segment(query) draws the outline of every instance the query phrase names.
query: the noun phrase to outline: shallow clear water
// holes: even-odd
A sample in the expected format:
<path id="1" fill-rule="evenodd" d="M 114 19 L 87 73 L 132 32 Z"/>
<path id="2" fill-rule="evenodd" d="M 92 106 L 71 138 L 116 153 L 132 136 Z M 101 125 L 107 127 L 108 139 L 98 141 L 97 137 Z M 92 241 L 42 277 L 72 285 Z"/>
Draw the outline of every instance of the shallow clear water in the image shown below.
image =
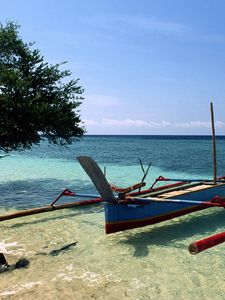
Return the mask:
<path id="1" fill-rule="evenodd" d="M 151 226 L 110 235 L 104 235 L 104 217 L 102 204 L 92 206 L 76 208 L 29 216 L 0 223 L 0 252 L 4 253 L 9 263 L 13 264 L 21 258 L 27 258 L 30 263 L 28 268 L 0 274 L 0 299 L 42 299 L 43 295 L 47 299 L 195 299 L 225 299 L 224 269 L 225 257 L 223 244 L 194 256 L 188 253 L 187 246 L 193 241 L 225 230 L 224 220 L 225 214 L 224 209 L 211 209 L 181 217 Z M 80 192 L 97 193 L 86 175 L 74 158 L 79 155 L 89 155 L 96 159 L 102 167 L 107 166 L 107 177 L 111 183 L 125 187 L 141 180 L 143 174 L 138 161 L 141 158 L 146 167 L 152 161 L 147 182 L 149 186 L 158 175 L 170 177 L 210 177 L 212 173 L 211 139 L 204 137 L 101 137 L 90 136 L 66 149 L 59 148 L 45 144 L 28 151 L 19 153 L 15 152 L 1 160 L 0 177 L 0 210 L 1 214 L 17 210 L 49 204 L 65 188 Z M 219 175 L 223 175 L 225 139 L 220 137 L 217 144 L 219 169 Z M 76 242 L 76 245 L 71 246 L 55 255 L 50 252 Z M 66 201 L 74 200 L 67 196 Z"/>

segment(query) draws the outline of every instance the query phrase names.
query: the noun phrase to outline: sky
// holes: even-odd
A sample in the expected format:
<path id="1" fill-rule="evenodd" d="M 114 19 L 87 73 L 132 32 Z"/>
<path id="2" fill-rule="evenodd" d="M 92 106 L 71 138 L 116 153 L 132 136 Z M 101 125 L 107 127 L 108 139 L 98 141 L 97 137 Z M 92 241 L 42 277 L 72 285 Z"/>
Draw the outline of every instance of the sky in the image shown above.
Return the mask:
<path id="1" fill-rule="evenodd" d="M 80 108 L 80 114 L 88 134 L 141 134 L 145 135 L 160 134 L 173 134 L 192 135 L 211 134 L 210 113 L 210 100 L 214 105 L 216 132 L 219 136 L 225 133 L 225 0 L 219 0 L 69 0 L 60 1 L 44 0 L 0 0 L 0 22 L 14 21 L 21 25 L 20 34 L 24 41 L 29 42 L 35 41 L 35 46 L 44 56 L 45 60 L 51 64 L 67 61 L 66 68 L 71 70 L 73 79 L 80 78 L 79 84 L 85 89 L 83 102 Z"/>

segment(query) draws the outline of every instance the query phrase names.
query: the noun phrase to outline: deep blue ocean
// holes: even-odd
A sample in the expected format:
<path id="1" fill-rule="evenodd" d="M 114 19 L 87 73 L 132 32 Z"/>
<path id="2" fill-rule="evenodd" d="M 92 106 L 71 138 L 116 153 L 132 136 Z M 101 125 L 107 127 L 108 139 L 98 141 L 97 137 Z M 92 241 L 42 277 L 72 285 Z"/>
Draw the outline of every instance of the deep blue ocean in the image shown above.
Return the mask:
<path id="1" fill-rule="evenodd" d="M 13 152 L 8 156 L 0 160 L 1 167 L 0 176 L 0 206 L 10 208 L 15 207 L 19 209 L 26 208 L 50 203 L 65 187 L 75 191 L 87 193 L 96 193 L 92 184 L 77 162 L 76 157 L 80 155 L 84 155 L 91 156 L 100 164 L 102 168 L 106 167 L 107 177 L 109 181 L 120 186 L 124 186 L 136 183 L 140 181 L 143 175 L 139 162 L 140 158 L 146 169 L 148 164 L 152 163 L 146 182 L 150 185 L 154 179 L 160 175 L 178 178 L 212 178 L 213 174 L 213 165 L 212 140 L 210 136 L 167 136 L 163 135 L 157 136 L 107 136 L 91 135 L 85 136 L 79 141 L 72 144 L 65 148 L 42 142 L 40 146 L 34 146 L 32 149 L 20 152 Z M 225 175 L 225 137 L 220 135 L 217 139 L 217 162 L 218 176 Z"/>

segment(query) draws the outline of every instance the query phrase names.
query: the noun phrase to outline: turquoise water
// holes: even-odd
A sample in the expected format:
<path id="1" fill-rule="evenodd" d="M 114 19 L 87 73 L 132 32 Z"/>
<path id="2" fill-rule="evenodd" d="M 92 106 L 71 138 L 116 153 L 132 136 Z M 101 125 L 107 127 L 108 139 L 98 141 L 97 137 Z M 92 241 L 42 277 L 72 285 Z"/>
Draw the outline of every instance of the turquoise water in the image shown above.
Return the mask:
<path id="1" fill-rule="evenodd" d="M 212 209 L 167 221 L 163 223 L 106 236 L 104 232 L 104 219 L 103 208 L 101 204 L 95 206 L 69 209 L 7 221 L 0 223 L 0 251 L 6 255 L 8 261 L 11 265 L 23 256 L 31 262 L 28 268 L 0 274 L 0 299 L 40 299 L 45 295 L 46 299 L 200 299 L 225 299 L 224 268 L 225 259 L 224 254 L 225 246 L 221 245 L 195 256 L 191 256 L 187 250 L 188 244 L 193 241 L 225 230 L 224 222 L 225 214 L 222 209 Z M 212 146 L 210 137 L 129 136 L 88 136 L 65 149 L 44 143 L 40 146 L 24 152 L 15 152 L 0 160 L 1 167 L 0 172 L 0 212 L 3 213 L 50 204 L 66 187 L 73 191 L 88 193 L 97 193 L 89 179 L 75 159 L 79 155 L 93 156 L 102 168 L 106 167 L 107 178 L 111 183 L 123 187 L 139 182 L 143 175 L 139 162 L 141 158 L 145 167 L 152 162 L 147 181 L 148 187 L 160 174 L 166 177 L 199 178 L 212 178 Z M 225 174 L 225 138 L 217 137 L 218 176 Z M 78 243 L 53 257 L 50 252 L 74 242 Z M 71 201 L 71 197 L 64 200 Z"/>

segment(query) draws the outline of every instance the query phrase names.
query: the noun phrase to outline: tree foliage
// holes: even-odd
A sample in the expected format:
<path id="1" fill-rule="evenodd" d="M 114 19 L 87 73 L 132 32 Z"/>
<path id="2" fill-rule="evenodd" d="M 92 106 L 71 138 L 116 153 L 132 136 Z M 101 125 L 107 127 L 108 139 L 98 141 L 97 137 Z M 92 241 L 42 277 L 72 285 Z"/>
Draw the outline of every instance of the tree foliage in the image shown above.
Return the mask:
<path id="1" fill-rule="evenodd" d="M 45 137 L 50 142 L 63 145 L 70 143 L 74 139 L 79 139 L 84 132 L 81 121 L 78 108 L 81 103 L 83 90 L 78 84 L 79 79 L 74 80 L 68 79 L 72 73 L 68 70 L 59 70 L 62 64 L 50 65 L 44 61 L 43 57 L 38 49 L 33 49 L 33 43 L 25 43 L 19 35 L 19 28 L 21 27 L 13 22 L 7 22 L 5 26 L 0 23 L 0 125 L 0 149 L 5 151 L 18 150 L 29 148 L 34 144 L 38 144 Z"/>

